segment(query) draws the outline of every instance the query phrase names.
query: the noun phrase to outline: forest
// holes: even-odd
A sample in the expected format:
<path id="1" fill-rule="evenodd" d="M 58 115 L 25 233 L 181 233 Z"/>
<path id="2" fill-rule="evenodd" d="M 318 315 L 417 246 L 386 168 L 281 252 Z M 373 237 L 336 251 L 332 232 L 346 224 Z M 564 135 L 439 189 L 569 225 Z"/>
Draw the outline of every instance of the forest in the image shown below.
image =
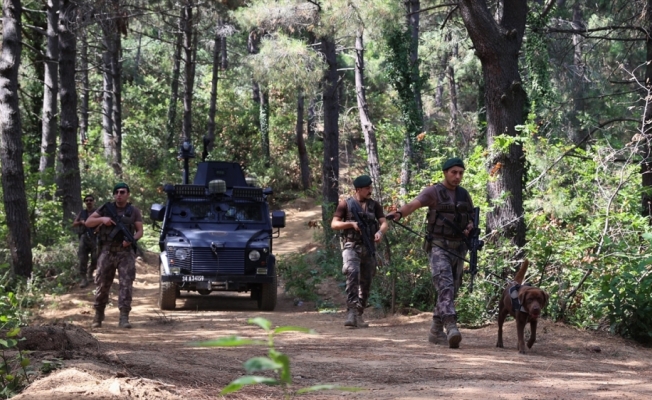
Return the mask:
<path id="1" fill-rule="evenodd" d="M 217 1 L 60 0 L 4 0 L 0 62 L 0 160 L 1 164 L 0 245 L 0 329 L 27 324 L 43 293 L 63 293 L 76 284 L 76 235 L 71 226 L 86 194 L 95 195 L 98 205 L 111 200 L 112 185 L 123 180 L 132 188 L 131 200 L 143 211 L 146 232 L 139 246 L 158 252 L 158 234 L 148 217 L 149 206 L 164 199 L 163 184 L 181 182 L 182 170 L 177 154 L 182 141 L 192 142 L 197 159 L 236 161 L 263 187 L 273 187 L 276 206 L 297 198 L 315 198 L 323 209 L 319 257 L 296 255 L 279 262 L 279 273 L 288 277 L 288 290 L 307 298 L 323 275 L 334 274 L 341 262 L 337 237 L 328 227 L 337 200 L 351 192 L 353 179 L 364 172 L 374 179 L 374 197 L 389 211 L 409 201 L 425 187 L 442 180 L 441 165 L 448 157 L 461 156 L 467 165 L 463 185 L 481 209 L 482 249 L 473 293 L 465 289 L 459 299 L 460 321 L 467 326 L 481 326 L 494 319 L 503 280 L 513 275 L 521 259 L 528 257 L 533 283 L 551 293 L 546 317 L 585 329 L 604 330 L 645 343 L 652 342 L 652 229 L 652 159 L 650 153 L 652 117 L 652 0 L 532 0 L 221 0 Z M 383 244 L 384 266 L 374 280 L 372 306 L 392 310 L 407 307 L 427 311 L 434 305 L 434 293 L 422 243 L 408 231 L 394 227 Z M 417 212 L 405 221 L 415 232 L 423 232 L 425 212 Z"/>

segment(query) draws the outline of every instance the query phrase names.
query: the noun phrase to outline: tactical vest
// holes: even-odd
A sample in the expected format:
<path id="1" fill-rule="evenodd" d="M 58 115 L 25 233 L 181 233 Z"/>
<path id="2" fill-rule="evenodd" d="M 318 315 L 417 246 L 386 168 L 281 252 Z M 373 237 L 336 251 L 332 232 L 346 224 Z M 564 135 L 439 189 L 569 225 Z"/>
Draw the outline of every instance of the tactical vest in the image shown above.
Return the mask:
<path id="1" fill-rule="evenodd" d="M 427 218 L 427 231 L 433 238 L 438 239 L 460 240 L 464 238 L 463 232 L 473 218 L 472 214 L 473 210 L 470 201 L 470 196 L 466 190 L 458 186 L 455 192 L 455 201 L 450 197 L 448 189 L 441 183 L 435 184 L 435 192 L 437 196 L 437 202 L 436 206 L 429 206 Z M 456 227 L 460 229 L 453 228 L 446 220 Z"/>
<path id="2" fill-rule="evenodd" d="M 366 203 L 366 210 L 360 204 L 360 210 L 362 211 L 361 220 L 368 226 L 367 234 L 373 244 L 375 234 L 379 229 L 378 221 L 376 219 L 375 211 L 377 204 L 374 200 L 368 200 Z M 363 240 L 360 232 L 359 232 L 354 229 L 345 229 L 342 233 L 342 240 L 345 242 L 354 242 L 362 244 Z M 350 221 L 357 222 L 349 206 L 347 200 L 347 206 L 346 221 Z M 348 198 L 351 200 L 357 202 L 354 198 Z"/>
<path id="3" fill-rule="evenodd" d="M 107 203 L 97 210 L 102 212 L 102 216 L 118 215 L 122 223 L 133 235 L 135 232 L 135 224 L 133 212 L 133 206 L 129 202 L 121 216 L 117 209 L 115 203 Z M 102 223 L 99 233 L 98 240 L 101 245 L 121 244 L 124 239 L 123 233 L 115 226 L 107 226 Z M 110 211 L 106 208 L 110 207 Z"/>
<path id="4" fill-rule="evenodd" d="M 84 234 L 90 235 L 91 239 L 94 235 L 94 232 L 95 228 L 89 228 L 84 225 L 79 230 L 78 236 L 80 237 Z M 79 220 L 82 221 L 86 221 L 88 218 L 95 210 L 89 213 L 87 209 L 83 208 L 79 215 Z"/>

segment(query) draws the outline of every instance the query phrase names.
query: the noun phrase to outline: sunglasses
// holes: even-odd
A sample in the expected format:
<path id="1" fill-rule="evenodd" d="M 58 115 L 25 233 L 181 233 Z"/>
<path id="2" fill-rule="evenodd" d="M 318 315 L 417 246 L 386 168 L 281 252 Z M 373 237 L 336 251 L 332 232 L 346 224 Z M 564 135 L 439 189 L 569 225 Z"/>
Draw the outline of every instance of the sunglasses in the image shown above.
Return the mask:
<path id="1" fill-rule="evenodd" d="M 118 190 L 114 192 L 114 196 L 115 194 L 119 194 L 123 195 L 128 193 L 128 191 L 123 189 L 124 190 Z"/>

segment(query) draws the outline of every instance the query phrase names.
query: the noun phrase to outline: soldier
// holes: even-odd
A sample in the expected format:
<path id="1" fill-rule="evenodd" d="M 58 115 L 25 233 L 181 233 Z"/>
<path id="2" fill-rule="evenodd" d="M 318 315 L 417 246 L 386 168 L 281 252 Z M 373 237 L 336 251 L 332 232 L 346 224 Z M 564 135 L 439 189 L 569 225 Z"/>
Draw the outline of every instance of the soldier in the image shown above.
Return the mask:
<path id="1" fill-rule="evenodd" d="M 90 194 L 84 197 L 84 201 L 86 209 L 81 210 L 73 222 L 73 227 L 77 228 L 79 233 L 78 260 L 79 258 L 79 272 L 81 279 L 80 288 L 84 288 L 88 286 L 88 282 L 93 279 L 93 274 L 96 268 L 97 262 L 97 253 L 96 236 L 94 230 L 86 227 L 85 222 L 87 219 L 95 210 L 94 196 Z M 89 255 L 90 253 L 90 268 L 88 268 Z"/>
<path id="2" fill-rule="evenodd" d="M 132 244 L 125 239 L 124 235 L 116 225 L 114 219 L 119 221 L 132 233 L 134 241 L 140 239 L 143 234 L 142 216 L 140 210 L 128 202 L 130 195 L 129 186 L 125 183 L 118 183 L 113 187 L 114 202 L 105 204 L 92 214 L 86 221 L 86 226 L 91 228 L 99 226 L 99 249 L 98 270 L 95 280 L 97 287 L 95 297 L 95 315 L 92 326 L 95 328 L 100 327 L 104 318 L 105 307 L 108 302 L 110 290 L 117 269 L 119 281 L 119 298 L 118 305 L 120 312 L 119 328 L 132 328 L 128 318 L 131 307 L 133 284 L 136 275 L 135 264 L 136 255 L 132 249 Z"/>
<path id="3" fill-rule="evenodd" d="M 372 190 L 372 179 L 366 175 L 362 175 L 354 180 L 355 195 L 339 202 L 331 223 L 331 228 L 335 230 L 343 230 L 342 237 L 342 249 L 343 267 L 342 271 L 347 277 L 346 289 L 347 297 L 347 316 L 344 326 L 364 328 L 370 326 L 363 320 L 363 314 L 369 295 L 372 278 L 375 273 L 376 264 L 375 255 L 375 243 L 379 242 L 388 228 L 381 205 L 371 198 Z M 354 212 L 360 217 L 361 227 L 357 221 Z M 370 239 L 365 242 L 363 235 Z"/>
<path id="4" fill-rule="evenodd" d="M 456 313 L 454 301 L 462 283 L 463 267 L 463 257 L 468 253 L 465 239 L 474 227 L 473 218 L 473 206 L 469 193 L 459 185 L 466 169 L 461 158 L 450 158 L 443 165 L 444 181 L 426 188 L 412 201 L 387 215 L 388 219 L 396 221 L 422 207 L 429 207 L 427 231 L 432 239 L 427 247 L 433 283 L 438 295 L 433 314 L 433 320 L 429 334 L 429 342 L 439 344 L 448 342 L 450 348 L 458 348 L 462 338 L 456 323 Z"/>

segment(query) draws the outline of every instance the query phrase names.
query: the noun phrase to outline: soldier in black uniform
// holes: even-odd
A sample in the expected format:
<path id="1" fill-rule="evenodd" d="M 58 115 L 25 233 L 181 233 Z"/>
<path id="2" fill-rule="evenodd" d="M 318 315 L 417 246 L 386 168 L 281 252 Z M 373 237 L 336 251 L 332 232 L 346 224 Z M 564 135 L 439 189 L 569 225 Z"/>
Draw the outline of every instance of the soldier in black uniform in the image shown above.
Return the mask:
<path id="1" fill-rule="evenodd" d="M 86 208 L 79 213 L 73 222 L 73 227 L 77 228 L 79 239 L 78 253 L 79 265 L 79 272 L 81 279 L 80 288 L 84 288 L 88 286 L 88 282 L 93 280 L 93 274 L 97 265 L 97 253 L 96 236 L 94 230 L 85 226 L 85 222 L 88 218 L 95 210 L 94 196 L 90 194 L 84 197 L 84 201 Z M 90 268 L 88 268 L 89 258 L 90 254 Z"/>
<path id="2" fill-rule="evenodd" d="M 428 340 L 432 343 L 448 343 L 450 348 L 458 348 L 462 338 L 456 323 L 456 313 L 454 301 L 462 283 L 464 257 L 468 251 L 465 240 L 474 227 L 473 214 L 473 204 L 469 194 L 460 184 L 466 167 L 460 158 L 455 157 L 447 160 L 443 165 L 444 181 L 426 188 L 412 201 L 386 216 L 390 219 L 398 220 L 409 215 L 420 207 L 428 207 L 428 233 L 432 240 L 428 244 L 429 260 L 433 284 L 438 294 Z"/>
<path id="3" fill-rule="evenodd" d="M 372 190 L 372 179 L 366 175 L 362 175 L 354 180 L 355 194 L 347 199 L 340 201 L 334 214 L 331 226 L 333 230 L 343 230 L 342 241 L 343 272 L 347 277 L 346 291 L 347 295 L 347 318 L 344 326 L 353 327 L 366 327 L 370 326 L 363 320 L 363 314 L 369 295 L 372 278 L 375 272 L 376 264 L 375 258 L 365 244 L 362 235 L 366 235 L 371 246 L 375 247 L 375 243 L 379 242 L 388 228 L 383 211 L 382 206 L 371 198 Z M 360 227 L 352 212 L 357 212 L 364 227 Z"/>

